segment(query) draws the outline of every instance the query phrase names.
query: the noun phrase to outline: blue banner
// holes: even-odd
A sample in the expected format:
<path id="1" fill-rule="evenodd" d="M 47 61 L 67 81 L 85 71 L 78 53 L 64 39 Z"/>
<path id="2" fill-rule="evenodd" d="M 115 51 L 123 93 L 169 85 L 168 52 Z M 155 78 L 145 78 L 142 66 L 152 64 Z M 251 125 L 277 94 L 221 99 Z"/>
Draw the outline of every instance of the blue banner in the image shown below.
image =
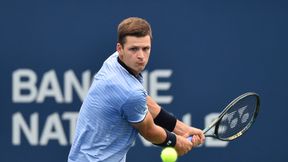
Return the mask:
<path id="1" fill-rule="evenodd" d="M 288 141 L 285 135 L 288 133 L 287 104 L 288 77 L 287 72 L 288 50 L 287 46 L 288 12 L 287 2 L 278 0 L 254 1 L 215 1 L 211 0 L 199 1 L 156 1 L 148 0 L 139 2 L 133 1 L 79 1 L 73 0 L 65 1 L 25 1 L 0 1 L 0 72 L 1 76 L 0 93 L 0 137 L 1 162 L 61 162 L 66 161 L 73 138 L 78 112 L 95 73 L 99 70 L 104 60 L 116 50 L 117 34 L 117 26 L 122 19 L 132 16 L 142 17 L 151 23 L 153 31 L 152 51 L 149 64 L 143 73 L 144 85 L 151 96 L 162 106 L 186 123 L 202 129 L 206 127 L 228 103 L 241 94 L 250 91 L 257 92 L 261 98 L 261 109 L 255 125 L 242 137 L 229 143 L 208 138 L 204 144 L 179 158 L 179 162 L 191 161 L 204 162 L 214 161 L 231 162 L 255 162 L 288 161 L 286 148 Z M 133 148 L 128 152 L 127 162 L 161 161 L 160 156 L 161 149 L 152 145 L 139 136 Z"/>

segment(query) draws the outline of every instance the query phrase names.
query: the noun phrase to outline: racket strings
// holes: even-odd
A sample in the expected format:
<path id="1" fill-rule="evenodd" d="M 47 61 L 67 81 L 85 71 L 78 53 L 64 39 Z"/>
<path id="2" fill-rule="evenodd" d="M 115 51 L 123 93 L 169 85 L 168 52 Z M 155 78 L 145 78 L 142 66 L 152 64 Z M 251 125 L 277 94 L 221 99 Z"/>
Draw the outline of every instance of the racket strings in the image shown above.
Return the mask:
<path id="1" fill-rule="evenodd" d="M 230 108 L 219 122 L 216 128 L 216 133 L 219 138 L 225 140 L 231 140 L 231 138 L 235 138 L 243 134 L 248 128 L 252 124 L 255 113 L 257 101 L 256 97 L 252 96 L 243 99 L 239 102 L 238 102 Z"/>

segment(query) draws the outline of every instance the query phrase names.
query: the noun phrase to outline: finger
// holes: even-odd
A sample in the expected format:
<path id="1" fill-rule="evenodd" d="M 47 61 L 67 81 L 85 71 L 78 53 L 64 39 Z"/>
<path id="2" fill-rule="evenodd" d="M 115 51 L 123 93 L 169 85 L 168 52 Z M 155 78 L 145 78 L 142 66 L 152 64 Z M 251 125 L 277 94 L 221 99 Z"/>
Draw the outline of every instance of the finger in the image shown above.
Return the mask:
<path id="1" fill-rule="evenodd" d="M 201 135 L 201 143 L 203 144 L 205 141 L 205 135 L 203 133 L 203 138 Z"/>
<path id="2" fill-rule="evenodd" d="M 201 141 L 201 143 L 204 143 L 205 139 L 205 136 L 202 130 L 199 130 L 197 133 L 197 134 L 199 137 Z"/>
<path id="3" fill-rule="evenodd" d="M 198 140 L 199 136 L 198 138 L 198 135 L 194 135 L 192 141 L 195 145 L 196 144 Z"/>
<path id="4" fill-rule="evenodd" d="M 195 137 L 193 143 L 196 145 L 194 146 L 199 146 L 197 145 L 201 144 L 201 140 L 199 136 L 197 135 L 193 136 Z"/>
<path id="5" fill-rule="evenodd" d="M 189 134 L 188 132 L 184 134 L 184 135 L 182 136 L 186 138 L 190 136 L 190 132 Z"/>
<path id="6" fill-rule="evenodd" d="M 205 136 L 203 132 L 201 130 L 201 132 L 200 136 L 202 141 L 206 140 L 205 139 Z"/>

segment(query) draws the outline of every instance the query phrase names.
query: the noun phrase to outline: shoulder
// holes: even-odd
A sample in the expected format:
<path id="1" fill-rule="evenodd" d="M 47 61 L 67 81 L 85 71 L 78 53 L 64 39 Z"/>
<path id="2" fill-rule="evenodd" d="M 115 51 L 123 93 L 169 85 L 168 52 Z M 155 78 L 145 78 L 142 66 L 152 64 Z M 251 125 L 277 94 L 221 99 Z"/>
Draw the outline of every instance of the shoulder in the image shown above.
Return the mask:
<path id="1" fill-rule="evenodd" d="M 107 80 L 117 78 L 122 79 L 120 78 L 127 77 L 127 75 L 123 70 L 119 64 L 117 60 L 118 56 L 118 52 L 116 51 L 105 60 L 100 70 L 96 73 L 95 78 L 99 80 L 100 79 Z"/>
<path id="2" fill-rule="evenodd" d="M 146 105 L 147 92 L 143 89 L 132 89 L 127 96 L 126 104 L 131 105 L 135 105 L 133 106 L 140 105 Z"/>
<path id="3" fill-rule="evenodd" d="M 133 123 L 137 123 L 142 121 L 145 117 L 147 113 L 148 109 L 147 108 L 147 98 L 147 94 L 145 91 L 141 90 L 138 90 L 134 91 L 130 91 L 129 96 L 128 94 L 127 99 L 121 107 L 121 111 L 123 114 L 124 118 L 126 118 L 129 122 Z"/>

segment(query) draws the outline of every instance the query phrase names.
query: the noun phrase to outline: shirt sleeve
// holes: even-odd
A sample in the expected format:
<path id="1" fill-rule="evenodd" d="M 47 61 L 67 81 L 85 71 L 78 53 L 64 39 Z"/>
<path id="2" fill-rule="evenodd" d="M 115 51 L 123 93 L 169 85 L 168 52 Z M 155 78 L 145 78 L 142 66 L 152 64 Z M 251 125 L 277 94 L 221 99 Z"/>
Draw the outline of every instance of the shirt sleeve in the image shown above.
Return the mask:
<path id="1" fill-rule="evenodd" d="M 137 123 L 143 121 L 148 111 L 147 105 L 146 101 L 147 93 L 142 91 L 138 91 L 131 93 L 129 97 L 125 103 L 122 107 L 122 109 L 124 116 L 126 120 L 132 123 Z"/>

